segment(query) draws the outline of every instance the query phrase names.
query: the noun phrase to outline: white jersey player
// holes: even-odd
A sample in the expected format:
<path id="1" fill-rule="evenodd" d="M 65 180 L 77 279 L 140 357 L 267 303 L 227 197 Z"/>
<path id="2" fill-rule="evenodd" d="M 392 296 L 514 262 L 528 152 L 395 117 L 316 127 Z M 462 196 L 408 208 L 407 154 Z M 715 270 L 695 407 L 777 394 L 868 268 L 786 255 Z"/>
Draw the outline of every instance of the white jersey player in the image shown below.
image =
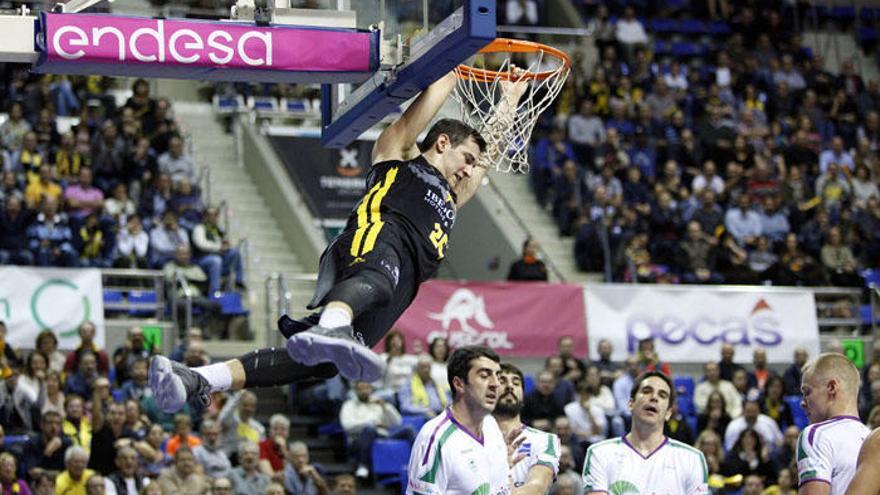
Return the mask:
<path id="1" fill-rule="evenodd" d="M 457 349 L 447 363 L 454 403 L 442 414 L 427 422 L 420 431 L 414 444 L 409 461 L 406 495 L 508 495 L 511 491 L 506 440 L 491 413 L 494 409 L 500 392 L 498 384 L 499 358 L 495 352 L 485 347 L 472 346 Z"/>
<path id="2" fill-rule="evenodd" d="M 516 367 L 508 363 L 502 363 L 499 375 L 500 390 L 497 404 L 493 414 L 506 438 L 516 430 L 521 429 L 522 442 L 515 453 L 524 457 L 512 467 L 512 478 L 515 495 L 543 495 L 548 492 L 558 472 L 559 460 L 561 448 L 559 439 L 556 435 L 523 425 L 520 419 L 524 393 L 522 372 Z"/>
<path id="3" fill-rule="evenodd" d="M 800 495 L 844 495 L 855 474 L 859 452 L 863 442 L 870 432 L 859 420 L 857 402 L 860 379 L 858 370 L 844 355 L 837 353 L 823 353 L 805 364 L 803 368 L 801 390 L 803 395 L 802 404 L 811 424 L 802 431 L 798 441 L 797 458 Z"/>
<path id="4" fill-rule="evenodd" d="M 663 435 L 663 428 L 671 413 L 671 404 L 675 398 L 671 380 L 664 374 L 657 372 L 649 372 L 640 376 L 633 385 L 629 405 L 633 421 L 631 431 L 623 437 L 611 439 L 594 444 L 587 450 L 583 470 L 583 494 L 594 495 L 612 493 L 616 494 L 705 495 L 709 494 L 707 465 L 702 452 L 681 442 L 669 439 Z"/>

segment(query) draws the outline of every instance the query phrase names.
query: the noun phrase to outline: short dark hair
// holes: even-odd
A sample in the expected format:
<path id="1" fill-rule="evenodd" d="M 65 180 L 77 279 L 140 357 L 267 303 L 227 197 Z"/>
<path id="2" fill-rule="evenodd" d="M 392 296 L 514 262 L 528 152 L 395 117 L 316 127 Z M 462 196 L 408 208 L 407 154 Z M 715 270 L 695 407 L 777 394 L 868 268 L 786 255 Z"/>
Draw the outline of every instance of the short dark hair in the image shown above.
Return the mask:
<path id="1" fill-rule="evenodd" d="M 508 362 L 500 363 L 500 373 L 504 373 L 513 374 L 519 377 L 521 385 L 524 392 L 525 386 L 524 375 L 520 369 L 514 365 Z"/>
<path id="2" fill-rule="evenodd" d="M 470 137 L 474 139 L 481 152 L 486 151 L 486 141 L 477 130 L 461 121 L 456 119 L 440 119 L 429 130 L 420 146 L 422 153 L 435 144 L 440 134 L 445 134 L 449 137 L 452 147 L 456 146 L 460 144 Z"/>
<path id="3" fill-rule="evenodd" d="M 480 346 L 467 346 L 458 349 L 452 353 L 447 364 L 447 377 L 449 386 L 455 399 L 456 394 L 453 382 L 455 377 L 460 378 L 464 383 L 468 383 L 468 374 L 470 370 L 472 361 L 481 357 L 485 357 L 497 363 L 500 363 L 500 358 L 497 353 L 488 347 Z"/>
<path id="4" fill-rule="evenodd" d="M 634 381 L 630 394 L 630 398 L 634 400 L 642 383 L 647 379 L 653 377 L 657 377 L 663 380 L 668 386 L 670 391 L 669 398 L 669 404 L 670 408 L 676 399 L 676 391 L 673 383 L 670 377 L 663 373 L 658 371 L 650 371 L 641 374 Z"/>

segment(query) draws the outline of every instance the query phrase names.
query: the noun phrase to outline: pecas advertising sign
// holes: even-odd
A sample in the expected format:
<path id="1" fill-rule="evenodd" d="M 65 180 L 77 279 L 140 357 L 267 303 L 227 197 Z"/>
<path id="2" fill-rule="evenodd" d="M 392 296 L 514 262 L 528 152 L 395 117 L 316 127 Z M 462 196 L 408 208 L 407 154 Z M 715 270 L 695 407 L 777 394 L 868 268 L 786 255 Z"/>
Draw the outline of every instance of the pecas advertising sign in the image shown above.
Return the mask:
<path id="1" fill-rule="evenodd" d="M 736 347 L 735 361 L 750 362 L 754 348 L 765 348 L 770 363 L 791 362 L 794 349 L 802 346 L 813 356 L 819 352 L 819 336 L 814 297 L 810 291 L 795 288 L 735 287 L 683 287 L 648 285 L 605 285 L 587 285 L 586 295 L 588 328 L 591 342 L 606 338 L 615 346 L 612 359 L 620 361 L 637 351 L 638 341 L 653 337 L 660 358 L 669 362 L 693 362 L 719 358 L 721 344 L 730 343 Z"/>
<path id="2" fill-rule="evenodd" d="M 6 323 L 7 329 L 6 339 L 15 347 L 33 348 L 37 334 L 44 329 L 51 329 L 58 339 L 60 349 L 73 349 L 79 344 L 78 327 L 84 321 L 90 321 L 96 325 L 96 344 L 103 348 L 105 341 L 105 333 L 101 275 L 98 269 L 62 269 L 4 266 L 0 268 L 0 319 Z"/>
<path id="3" fill-rule="evenodd" d="M 417 339 L 427 344 L 436 337 L 445 337 L 452 349 L 470 345 L 482 345 L 490 347 L 503 356 L 544 358 L 558 353 L 557 340 L 564 335 L 574 337 L 575 355 L 585 355 L 587 346 L 582 287 L 577 285 L 530 282 L 471 282 L 432 280 L 422 284 L 415 300 L 394 326 L 406 335 L 408 342 Z"/>
<path id="4" fill-rule="evenodd" d="M 269 136 L 270 141 L 283 162 L 291 177 L 305 196 L 315 215 L 322 220 L 344 220 L 364 194 L 367 174 L 371 165 L 372 141 L 357 141 L 342 149 L 323 148 L 317 138 L 281 136 Z"/>

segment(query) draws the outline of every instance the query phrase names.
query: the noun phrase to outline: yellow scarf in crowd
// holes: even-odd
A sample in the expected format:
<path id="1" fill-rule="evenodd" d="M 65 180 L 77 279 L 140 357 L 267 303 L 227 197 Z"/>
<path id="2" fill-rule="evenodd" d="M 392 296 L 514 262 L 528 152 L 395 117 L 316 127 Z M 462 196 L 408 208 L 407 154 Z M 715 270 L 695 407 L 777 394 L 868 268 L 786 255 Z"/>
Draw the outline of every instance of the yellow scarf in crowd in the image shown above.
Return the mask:
<path id="1" fill-rule="evenodd" d="M 428 393 L 420 377 L 416 373 L 411 380 L 411 389 L 413 404 L 419 407 L 427 407 L 430 405 L 430 401 Z M 447 404 L 446 388 L 442 385 L 435 384 L 435 388 L 436 390 L 442 405 L 445 408 Z"/>

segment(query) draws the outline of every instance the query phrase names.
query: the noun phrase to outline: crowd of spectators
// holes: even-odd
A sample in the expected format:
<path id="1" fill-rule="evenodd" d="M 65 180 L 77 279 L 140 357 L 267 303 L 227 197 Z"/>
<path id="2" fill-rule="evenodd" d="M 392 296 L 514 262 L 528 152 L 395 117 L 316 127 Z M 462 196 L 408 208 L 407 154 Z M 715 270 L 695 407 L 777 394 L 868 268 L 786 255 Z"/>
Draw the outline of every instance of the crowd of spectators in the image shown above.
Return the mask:
<path id="1" fill-rule="evenodd" d="M 618 2 L 585 2 L 600 60 L 594 67 L 583 67 L 576 56 L 572 72 L 552 114 L 544 117 L 535 136 L 529 177 L 538 202 L 550 211 L 561 235 L 576 238 L 574 256 L 581 271 L 610 271 L 614 281 L 860 286 L 860 269 L 877 267 L 880 250 L 880 197 L 877 182 L 880 169 L 880 80 L 864 81 L 850 60 L 844 60 L 837 74 L 826 72 L 821 56 L 804 47 L 789 15 L 773 2 L 722 4 L 730 34 L 714 36 L 708 54 L 674 57 L 656 56 L 645 18 L 636 17 L 634 8 Z"/>

